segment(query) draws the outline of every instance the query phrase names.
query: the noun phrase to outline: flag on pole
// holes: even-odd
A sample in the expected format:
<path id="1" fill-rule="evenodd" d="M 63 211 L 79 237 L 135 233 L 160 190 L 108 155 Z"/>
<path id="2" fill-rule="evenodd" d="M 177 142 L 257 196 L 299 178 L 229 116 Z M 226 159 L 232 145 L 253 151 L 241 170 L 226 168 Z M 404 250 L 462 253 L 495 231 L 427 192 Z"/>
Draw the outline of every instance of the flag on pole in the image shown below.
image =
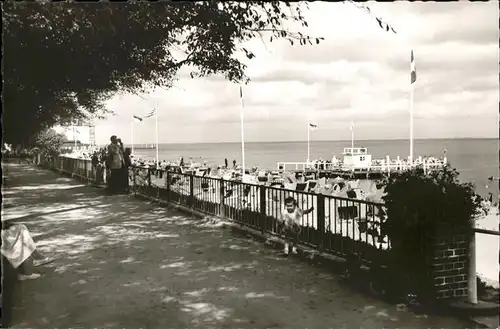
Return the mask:
<path id="1" fill-rule="evenodd" d="M 240 93 L 241 108 L 240 113 L 241 136 L 242 159 L 242 176 L 244 179 L 246 172 L 246 166 L 245 153 L 244 132 L 244 103 L 241 84 L 239 87 Z"/>
<path id="2" fill-rule="evenodd" d="M 144 119 L 138 116 L 134 115 L 133 114 L 133 118 L 134 120 L 142 122 L 143 120 Z"/>
<path id="3" fill-rule="evenodd" d="M 153 110 L 149 112 L 145 115 L 142 118 L 142 119 L 149 118 L 155 115 L 156 113 L 156 109 L 153 109 Z"/>
<path id="4" fill-rule="evenodd" d="M 309 123 L 310 128 L 317 128 L 317 125 Z"/>
<path id="5" fill-rule="evenodd" d="M 411 71 L 410 76 L 411 84 L 415 83 L 417 77 L 416 74 L 416 69 L 415 64 L 414 53 L 412 49 L 411 52 Z"/>
<path id="6" fill-rule="evenodd" d="M 355 122 L 351 121 L 350 128 L 351 131 L 355 130 L 354 129 L 354 123 Z"/>

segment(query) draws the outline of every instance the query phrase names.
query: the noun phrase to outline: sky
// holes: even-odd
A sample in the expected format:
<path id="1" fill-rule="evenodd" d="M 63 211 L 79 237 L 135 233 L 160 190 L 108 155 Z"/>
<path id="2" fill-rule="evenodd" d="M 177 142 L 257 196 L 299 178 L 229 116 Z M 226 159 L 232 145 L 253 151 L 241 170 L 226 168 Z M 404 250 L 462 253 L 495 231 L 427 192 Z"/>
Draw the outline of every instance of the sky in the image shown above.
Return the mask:
<path id="1" fill-rule="evenodd" d="M 325 37 L 324 42 L 310 46 L 290 45 L 286 40 L 275 42 L 258 39 L 250 41 L 247 46 L 257 55 L 255 59 L 247 61 L 247 74 L 252 81 L 243 87 L 245 142 L 307 140 L 308 123 L 316 124 L 319 128 L 311 133 L 311 140 L 347 140 L 351 138 L 350 123 L 354 122 L 355 139 L 409 139 L 410 120 L 410 49 L 414 49 L 417 78 L 414 88 L 414 138 L 496 138 L 499 132 L 498 19 L 498 2 L 473 3 L 468 1 L 450 2 L 400 2 L 392 3 L 367 2 L 374 14 L 393 26 L 397 34 L 384 32 L 369 14 L 347 3 L 311 2 L 305 14 L 310 27 L 298 29 L 308 35 Z M 106 107 L 116 113 L 103 120 L 96 122 L 95 135 L 98 144 L 107 143 L 111 134 L 119 135 L 126 144 L 132 141 L 132 115 L 144 115 L 157 105 L 158 111 L 159 143 L 238 142 L 241 138 L 239 86 L 218 76 L 191 79 L 186 68 L 179 70 L 179 80 L 171 90 L 159 89 L 141 95 L 118 95 L 107 102 Z M 153 143 L 155 139 L 155 119 L 149 119 L 134 125 L 134 143 Z"/>

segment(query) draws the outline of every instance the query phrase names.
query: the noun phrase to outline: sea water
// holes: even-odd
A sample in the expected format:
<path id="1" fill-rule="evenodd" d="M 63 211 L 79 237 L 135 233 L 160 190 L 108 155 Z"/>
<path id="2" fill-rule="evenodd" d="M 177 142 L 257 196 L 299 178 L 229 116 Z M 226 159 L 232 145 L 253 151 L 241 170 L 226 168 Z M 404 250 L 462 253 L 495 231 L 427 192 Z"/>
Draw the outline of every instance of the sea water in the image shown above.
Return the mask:
<path id="1" fill-rule="evenodd" d="M 498 181 L 488 181 L 489 176 L 499 177 L 499 141 L 495 139 L 427 139 L 425 140 L 415 140 L 414 145 L 415 156 L 429 156 L 442 157 L 445 150 L 449 163 L 459 171 L 461 180 L 474 183 L 478 193 L 485 197 L 491 192 L 497 200 L 499 187 Z M 237 143 L 201 143 L 197 144 L 159 144 L 159 156 L 161 160 L 173 161 L 177 160 L 182 156 L 187 164 L 191 158 L 195 162 L 203 163 L 205 161 L 210 165 L 223 165 L 226 158 L 231 166 L 233 159 L 241 165 L 241 145 Z M 307 142 L 263 142 L 259 143 L 245 142 L 246 168 L 256 166 L 267 169 L 276 169 L 277 162 L 302 162 L 306 160 L 307 154 Z M 388 154 L 393 160 L 397 157 L 406 158 L 409 153 L 409 140 L 372 140 L 370 141 L 356 141 L 354 146 L 366 147 L 373 158 L 384 159 Z M 321 158 L 325 160 L 331 160 L 333 156 L 342 157 L 343 147 L 350 147 L 350 141 L 311 141 L 311 159 Z M 136 158 L 155 159 L 155 150 L 147 149 L 136 149 L 135 154 Z"/>

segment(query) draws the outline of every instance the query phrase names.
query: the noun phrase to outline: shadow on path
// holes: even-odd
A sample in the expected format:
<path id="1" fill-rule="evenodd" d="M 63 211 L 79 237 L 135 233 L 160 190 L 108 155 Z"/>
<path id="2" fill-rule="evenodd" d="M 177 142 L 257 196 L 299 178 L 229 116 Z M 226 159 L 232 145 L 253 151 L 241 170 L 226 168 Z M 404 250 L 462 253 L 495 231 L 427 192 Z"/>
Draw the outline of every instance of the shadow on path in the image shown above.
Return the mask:
<path id="1" fill-rule="evenodd" d="M 104 196 L 103 191 L 66 178 L 60 178 L 54 173 L 25 165 L 8 164 L 10 182 L 4 192 L 4 200 L 9 206 L 3 210 L 3 215 L 27 224 L 41 251 L 58 260 L 40 269 L 43 276 L 39 280 L 19 282 L 13 299 L 12 328 L 64 328 L 73 327 L 96 328 L 343 328 L 466 328 L 467 324 L 453 318 L 419 315 L 409 312 L 399 312 L 395 306 L 356 293 L 341 284 L 335 274 L 310 266 L 298 259 L 281 257 L 275 250 L 267 248 L 262 244 L 233 234 L 229 231 L 214 227 L 203 221 L 127 196 Z"/>

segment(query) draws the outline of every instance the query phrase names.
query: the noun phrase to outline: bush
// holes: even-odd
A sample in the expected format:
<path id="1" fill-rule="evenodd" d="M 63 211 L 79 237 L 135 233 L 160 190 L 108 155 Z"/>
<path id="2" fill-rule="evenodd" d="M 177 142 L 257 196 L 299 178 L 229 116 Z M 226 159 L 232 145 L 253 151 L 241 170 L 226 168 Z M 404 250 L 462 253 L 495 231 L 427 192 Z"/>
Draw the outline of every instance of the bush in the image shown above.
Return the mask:
<path id="1" fill-rule="evenodd" d="M 387 210 L 387 220 L 383 223 L 382 228 L 391 241 L 392 266 L 410 282 L 412 292 L 422 297 L 431 293 L 430 289 L 433 285 L 432 278 L 428 275 L 430 262 L 434 253 L 435 238 L 449 239 L 458 233 L 468 235 L 473 234 L 472 221 L 480 214 L 481 198 L 475 193 L 473 184 L 460 182 L 458 178 L 459 174 L 456 169 L 446 166 L 439 170 L 426 174 L 419 167 L 387 180 L 384 199 Z"/>
<path id="2" fill-rule="evenodd" d="M 67 140 L 64 134 L 58 133 L 52 129 L 47 129 L 40 132 L 36 137 L 35 141 L 35 145 L 34 145 L 37 150 L 45 153 L 52 156 L 56 156 L 60 154 L 62 146 Z"/>

